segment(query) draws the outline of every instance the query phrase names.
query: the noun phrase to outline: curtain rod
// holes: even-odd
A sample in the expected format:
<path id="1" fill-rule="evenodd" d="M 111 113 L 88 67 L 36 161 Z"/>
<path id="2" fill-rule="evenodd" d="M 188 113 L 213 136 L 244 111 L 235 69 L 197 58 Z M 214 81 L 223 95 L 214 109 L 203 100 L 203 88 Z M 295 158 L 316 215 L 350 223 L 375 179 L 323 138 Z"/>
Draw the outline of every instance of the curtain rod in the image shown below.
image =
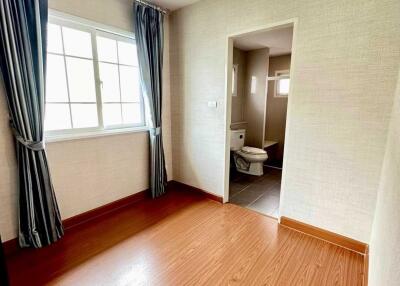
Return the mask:
<path id="1" fill-rule="evenodd" d="M 167 14 L 168 12 L 168 10 L 161 7 L 145 1 L 141 0 L 134 0 L 134 1 L 144 5 L 150 7 L 159 11 L 164 14 Z"/>

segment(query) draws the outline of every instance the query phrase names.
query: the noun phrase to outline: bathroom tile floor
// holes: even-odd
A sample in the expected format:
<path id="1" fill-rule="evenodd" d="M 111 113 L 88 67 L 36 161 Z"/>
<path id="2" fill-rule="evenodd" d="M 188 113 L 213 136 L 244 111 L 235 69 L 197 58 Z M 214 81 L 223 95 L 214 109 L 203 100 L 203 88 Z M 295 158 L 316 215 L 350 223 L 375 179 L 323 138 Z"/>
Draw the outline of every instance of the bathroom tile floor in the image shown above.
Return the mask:
<path id="1" fill-rule="evenodd" d="M 272 168 L 264 167 L 264 175 L 259 177 L 245 174 L 234 171 L 232 172 L 230 182 L 230 193 L 229 202 L 273 217 L 278 217 L 281 180 L 281 170 Z"/>

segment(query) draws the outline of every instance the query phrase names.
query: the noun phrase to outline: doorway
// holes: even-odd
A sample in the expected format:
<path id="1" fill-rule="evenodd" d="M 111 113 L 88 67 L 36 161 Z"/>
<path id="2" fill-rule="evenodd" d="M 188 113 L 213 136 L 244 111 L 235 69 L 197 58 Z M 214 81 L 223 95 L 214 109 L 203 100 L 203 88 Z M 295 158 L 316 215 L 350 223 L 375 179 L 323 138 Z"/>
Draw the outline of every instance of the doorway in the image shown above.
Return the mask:
<path id="1" fill-rule="evenodd" d="M 228 37 L 227 82 L 226 137 L 225 184 L 224 201 L 242 206 L 272 217 L 279 218 L 280 197 L 282 197 L 285 165 L 284 155 L 286 130 L 287 112 L 290 99 L 290 85 L 293 56 L 293 39 L 296 20 L 290 20 L 285 22 L 247 32 L 235 34 Z"/>

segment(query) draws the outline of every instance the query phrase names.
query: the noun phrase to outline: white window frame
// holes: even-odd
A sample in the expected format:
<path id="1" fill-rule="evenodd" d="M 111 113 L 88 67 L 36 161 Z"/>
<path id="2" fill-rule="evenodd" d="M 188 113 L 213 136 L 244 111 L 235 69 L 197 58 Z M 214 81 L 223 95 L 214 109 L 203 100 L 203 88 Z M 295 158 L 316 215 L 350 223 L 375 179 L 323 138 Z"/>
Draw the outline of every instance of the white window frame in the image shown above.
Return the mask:
<path id="1" fill-rule="evenodd" d="M 142 132 L 148 130 L 145 113 L 144 100 L 141 92 L 140 96 L 141 122 L 137 124 L 123 124 L 108 126 L 104 126 L 102 112 L 101 83 L 99 69 L 99 61 L 97 53 L 97 41 L 96 36 L 105 36 L 120 41 L 135 43 L 135 38 L 133 33 L 121 30 L 78 17 L 56 11 L 49 9 L 49 23 L 76 29 L 90 33 L 91 37 L 92 51 L 92 58 L 95 80 L 96 102 L 98 118 L 98 127 L 76 128 L 55 130 L 45 131 L 45 137 L 47 142 L 61 141 L 66 140 L 86 138 L 134 132 Z M 87 59 L 89 58 L 68 55 L 68 57 Z M 59 55 L 63 56 L 65 61 L 65 54 L 61 54 L 48 52 L 50 54 Z M 124 64 L 116 63 L 119 66 Z M 69 101 L 69 107 L 72 105 Z M 72 112 L 70 115 L 72 121 Z M 81 103 L 86 104 L 86 102 Z"/>
<path id="2" fill-rule="evenodd" d="M 281 98 L 287 98 L 289 95 L 289 93 L 279 93 L 278 87 L 279 85 L 279 81 L 282 79 L 288 79 L 290 80 L 290 70 L 278 70 L 276 71 L 275 72 L 274 97 Z M 290 81 L 289 83 L 290 86 Z"/>

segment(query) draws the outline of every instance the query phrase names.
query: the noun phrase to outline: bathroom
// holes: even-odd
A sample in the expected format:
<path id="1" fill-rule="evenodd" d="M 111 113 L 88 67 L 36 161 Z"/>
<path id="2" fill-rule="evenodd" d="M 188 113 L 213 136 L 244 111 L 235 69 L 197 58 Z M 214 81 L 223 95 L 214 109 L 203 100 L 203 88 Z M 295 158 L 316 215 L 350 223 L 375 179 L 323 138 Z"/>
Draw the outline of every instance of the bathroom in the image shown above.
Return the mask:
<path id="1" fill-rule="evenodd" d="M 230 146 L 231 152 L 229 186 L 229 202 L 238 205 L 242 206 L 272 217 L 278 218 L 285 139 L 287 108 L 289 95 L 290 77 L 290 68 L 292 56 L 293 26 L 285 26 L 279 28 L 235 38 L 233 52 L 231 121 Z"/>

